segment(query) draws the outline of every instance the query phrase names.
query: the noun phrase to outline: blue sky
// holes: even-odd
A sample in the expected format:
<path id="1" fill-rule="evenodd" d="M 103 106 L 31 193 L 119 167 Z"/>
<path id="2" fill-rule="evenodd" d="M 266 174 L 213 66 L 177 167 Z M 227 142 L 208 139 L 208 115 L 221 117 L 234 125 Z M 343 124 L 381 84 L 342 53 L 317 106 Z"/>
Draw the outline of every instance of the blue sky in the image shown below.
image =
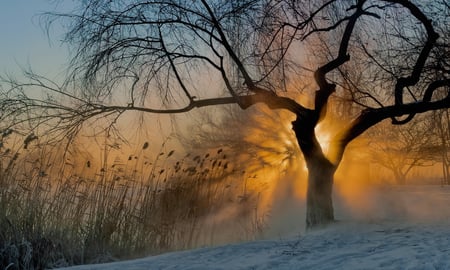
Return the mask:
<path id="1" fill-rule="evenodd" d="M 58 11 L 62 12 L 71 10 L 78 1 L 72 0 L 0 0 L 0 75 L 11 74 L 20 79 L 22 73 L 19 66 L 26 68 L 30 67 L 37 73 L 60 83 L 62 82 L 69 59 L 69 55 L 67 47 L 61 45 L 61 41 L 63 33 L 61 25 L 55 25 L 50 33 L 50 41 L 46 33 L 39 24 L 39 14 L 50 11 Z M 159 139 L 159 133 L 154 133 L 150 136 L 146 135 L 150 140 L 156 142 L 154 145 L 158 145 Z M 141 147 L 144 141 L 138 140 L 137 144 Z M 161 122 L 164 123 L 170 123 L 169 119 Z M 158 125 L 152 122 L 151 126 Z"/>
<path id="2" fill-rule="evenodd" d="M 0 0 L 0 70 L 1 74 L 6 72 L 16 74 L 20 71 L 19 66 L 27 67 L 30 66 L 38 73 L 55 78 L 64 69 L 68 59 L 67 49 L 61 45 L 62 32 L 60 27 L 54 27 L 49 39 L 39 22 L 39 14 L 48 11 L 62 10 L 68 8 L 72 1 L 61 2 L 58 6 L 55 1 L 47 0 Z"/>

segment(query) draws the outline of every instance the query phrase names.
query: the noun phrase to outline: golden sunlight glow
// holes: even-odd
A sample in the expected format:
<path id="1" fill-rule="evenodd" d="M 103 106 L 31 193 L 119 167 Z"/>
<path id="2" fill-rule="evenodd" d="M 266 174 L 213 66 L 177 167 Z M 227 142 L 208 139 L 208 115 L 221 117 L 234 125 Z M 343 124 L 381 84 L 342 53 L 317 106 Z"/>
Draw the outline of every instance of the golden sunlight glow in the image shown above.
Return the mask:
<path id="1" fill-rule="evenodd" d="M 257 112 L 252 115 L 250 123 L 242 130 L 244 140 L 251 146 L 244 151 L 248 154 L 241 156 L 240 162 L 247 165 L 245 178 L 247 182 L 246 188 L 259 195 L 258 208 L 260 212 L 285 211 L 297 202 L 304 206 L 306 196 L 308 171 L 290 124 L 293 118 L 289 113 L 277 112 L 275 117 L 273 111 L 264 112 L 265 107 L 259 107 Z M 366 213 L 367 209 L 371 209 L 373 202 L 367 195 L 379 179 L 371 170 L 370 157 L 367 153 L 367 141 L 362 137 L 353 142 L 347 149 L 344 157 L 335 175 L 335 192 L 340 199 L 339 206 L 345 205 L 346 213 L 354 217 L 362 216 Z M 329 117 L 323 120 L 315 129 L 316 136 L 325 155 L 332 155 L 330 147 L 331 140 L 344 124 L 337 119 Z"/>
<path id="2" fill-rule="evenodd" d="M 282 111 L 273 112 L 264 106 L 260 106 L 250 116 L 249 124 L 242 129 L 243 139 L 248 146 L 245 152 L 249 154 L 240 156 L 241 162 L 246 165 L 246 173 L 251 177 L 248 183 L 248 188 L 259 193 L 259 201 L 258 208 L 264 212 L 269 212 L 272 207 L 279 201 L 291 197 L 300 200 L 304 200 L 306 193 L 306 175 L 305 171 L 301 169 L 304 163 L 291 125 L 293 118 L 292 114 Z"/>
<path id="3" fill-rule="evenodd" d="M 330 144 L 331 136 L 328 129 L 326 125 L 322 122 L 323 123 L 320 123 L 316 126 L 315 131 L 317 139 L 325 155 L 328 154 Z"/>

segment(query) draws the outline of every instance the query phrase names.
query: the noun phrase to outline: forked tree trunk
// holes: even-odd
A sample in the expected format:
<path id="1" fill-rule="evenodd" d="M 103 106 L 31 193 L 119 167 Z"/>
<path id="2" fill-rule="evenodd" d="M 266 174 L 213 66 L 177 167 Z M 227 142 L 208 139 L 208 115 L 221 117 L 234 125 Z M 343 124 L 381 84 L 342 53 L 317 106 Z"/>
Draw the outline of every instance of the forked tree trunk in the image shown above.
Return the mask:
<path id="1" fill-rule="evenodd" d="M 333 222 L 334 220 L 334 212 L 332 200 L 333 177 L 334 177 L 335 168 L 324 156 L 315 156 L 307 160 L 308 174 L 307 203 L 306 223 L 307 229 L 323 226 Z"/>
<path id="2" fill-rule="evenodd" d="M 305 121 L 301 121 L 297 120 L 292 122 L 294 131 L 299 145 L 305 159 L 308 171 L 307 202 L 306 225 L 307 229 L 326 225 L 334 221 L 334 213 L 332 199 L 333 178 L 337 166 L 330 162 L 324 154 L 314 132 L 314 125 L 310 125 L 311 122 Z"/>

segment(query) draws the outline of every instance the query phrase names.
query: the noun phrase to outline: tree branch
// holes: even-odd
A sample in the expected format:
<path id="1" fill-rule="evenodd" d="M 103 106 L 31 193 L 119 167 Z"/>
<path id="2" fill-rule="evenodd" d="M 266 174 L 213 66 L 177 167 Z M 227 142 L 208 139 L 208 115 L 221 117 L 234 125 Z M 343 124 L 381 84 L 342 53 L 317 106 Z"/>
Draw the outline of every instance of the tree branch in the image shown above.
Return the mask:
<path id="1" fill-rule="evenodd" d="M 345 28 L 340 44 L 338 55 L 335 59 L 331 61 L 317 69 L 314 75 L 315 80 L 318 84 L 319 88 L 315 95 L 315 111 L 317 115 L 317 121 L 324 117 L 326 113 L 326 107 L 329 97 L 335 90 L 335 85 L 328 82 L 326 78 L 327 73 L 337 68 L 346 62 L 351 58 L 347 53 L 349 42 L 352 35 L 353 30 L 357 20 L 364 12 L 362 8 L 365 0 L 361 0 L 357 2 L 355 14 L 351 15 Z"/>
<path id="2" fill-rule="evenodd" d="M 333 155 L 332 159 L 335 164 L 339 163 L 342 157 L 346 147 L 350 142 L 371 127 L 388 118 L 400 117 L 401 116 L 423 113 L 429 111 L 441 109 L 450 108 L 450 93 L 448 93 L 446 97 L 440 100 L 427 102 L 426 101 L 410 103 L 401 105 L 402 106 L 395 105 L 374 109 L 368 109 L 362 112 L 359 117 L 352 121 L 348 127 L 336 135 L 332 141 L 332 148 L 336 151 Z"/>
<path id="3" fill-rule="evenodd" d="M 244 66 L 242 62 L 236 54 L 233 49 L 229 43 L 220 23 L 215 16 L 211 8 L 205 0 L 201 0 L 202 3 L 207 10 L 211 18 L 213 24 L 221 39 L 222 44 L 229 55 L 238 68 L 244 79 L 246 85 L 249 90 L 255 93 L 268 92 L 272 92 L 265 89 L 256 86 L 254 82 Z"/>
<path id="4" fill-rule="evenodd" d="M 242 104 L 241 106 L 244 110 L 258 103 L 266 104 L 271 109 L 284 109 L 292 112 L 298 115 L 304 115 L 310 111 L 299 104 L 292 99 L 285 97 L 275 96 L 271 94 L 258 93 L 250 95 L 234 97 L 225 97 L 205 99 L 197 100 L 193 100 L 185 107 L 174 109 L 157 109 L 145 107 L 129 106 L 107 106 L 96 104 L 91 104 L 92 108 L 98 110 L 102 113 L 113 111 L 138 111 L 159 114 L 175 114 L 188 112 L 196 108 L 200 108 L 209 106 L 233 104 Z"/>
<path id="5" fill-rule="evenodd" d="M 431 101 L 434 91 L 437 89 L 445 86 L 450 87 L 450 79 L 446 79 L 442 80 L 438 80 L 431 83 L 427 88 L 424 93 L 423 100 L 423 102 L 427 102 Z"/>
<path id="6" fill-rule="evenodd" d="M 422 11 L 414 4 L 409 1 L 405 0 L 385 0 L 386 2 L 399 4 L 409 10 L 412 15 L 418 20 L 422 23 L 426 30 L 427 34 L 427 39 L 414 65 L 412 72 L 409 76 L 400 78 L 398 79 L 394 89 L 395 97 L 395 104 L 398 106 L 403 104 L 403 89 L 406 87 L 415 85 L 419 82 L 425 63 L 429 56 L 429 55 L 439 36 L 434 30 L 432 23 Z"/>

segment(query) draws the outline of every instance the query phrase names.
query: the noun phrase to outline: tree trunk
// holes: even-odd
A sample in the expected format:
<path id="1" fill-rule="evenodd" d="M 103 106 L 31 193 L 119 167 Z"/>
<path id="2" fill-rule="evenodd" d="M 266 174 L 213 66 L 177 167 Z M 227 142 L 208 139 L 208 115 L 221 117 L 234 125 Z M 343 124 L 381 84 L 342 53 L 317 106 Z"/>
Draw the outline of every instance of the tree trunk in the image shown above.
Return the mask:
<path id="1" fill-rule="evenodd" d="M 442 162 L 443 174 L 443 179 L 442 183 L 448 185 L 450 185 L 450 167 L 445 158 L 444 157 Z"/>
<path id="2" fill-rule="evenodd" d="M 405 174 L 401 172 L 401 168 L 394 168 L 394 174 L 397 185 L 406 185 L 406 174 Z"/>
<path id="3" fill-rule="evenodd" d="M 298 117 L 296 121 L 292 122 L 294 131 L 300 148 L 305 159 L 308 171 L 307 203 L 306 224 L 306 228 L 309 229 L 326 225 L 334 221 L 334 214 L 332 198 L 333 177 L 337 166 L 330 162 L 324 154 L 315 134 L 314 128 L 316 121 L 306 118 Z"/>
<path id="4" fill-rule="evenodd" d="M 332 199 L 333 175 L 334 177 L 335 167 L 324 157 L 317 156 L 307 160 L 308 170 L 307 206 L 306 223 L 307 229 L 323 226 L 333 222 L 334 220 L 334 213 Z"/>

